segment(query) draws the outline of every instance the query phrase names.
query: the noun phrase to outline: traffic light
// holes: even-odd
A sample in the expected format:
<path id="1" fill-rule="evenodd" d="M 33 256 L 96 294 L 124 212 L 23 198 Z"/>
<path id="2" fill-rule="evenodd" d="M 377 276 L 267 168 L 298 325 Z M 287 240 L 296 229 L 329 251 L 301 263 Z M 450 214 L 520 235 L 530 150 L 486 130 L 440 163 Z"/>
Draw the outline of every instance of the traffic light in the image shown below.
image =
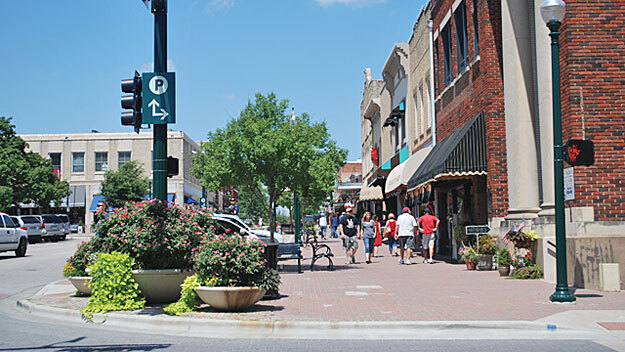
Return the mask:
<path id="1" fill-rule="evenodd" d="M 565 144 L 564 153 L 564 160 L 572 166 L 589 166 L 594 164 L 594 144 L 591 140 L 587 140 L 571 139 Z"/>
<path id="2" fill-rule="evenodd" d="M 171 156 L 167 156 L 167 177 L 169 178 L 175 176 L 179 174 L 179 159 L 175 158 Z"/>
<path id="3" fill-rule="evenodd" d="M 139 133 L 142 122 L 142 77 L 136 70 L 134 76 L 132 79 L 121 80 L 121 87 L 123 93 L 132 93 L 132 95 L 126 95 L 121 97 L 121 105 L 123 109 L 128 109 L 132 111 L 121 112 L 121 124 L 127 126 L 134 126 L 135 133 Z"/>

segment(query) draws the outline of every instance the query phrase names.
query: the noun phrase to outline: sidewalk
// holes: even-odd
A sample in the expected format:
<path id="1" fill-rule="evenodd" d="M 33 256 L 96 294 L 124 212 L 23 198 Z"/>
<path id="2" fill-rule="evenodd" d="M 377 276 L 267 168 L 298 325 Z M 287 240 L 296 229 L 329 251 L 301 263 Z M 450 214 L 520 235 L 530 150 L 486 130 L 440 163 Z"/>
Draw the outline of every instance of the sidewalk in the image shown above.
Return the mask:
<path id="1" fill-rule="evenodd" d="M 546 330 L 548 325 L 556 324 L 558 329 L 564 327 L 616 332 L 625 331 L 625 293 L 576 290 L 577 304 L 550 304 L 549 296 L 554 290 L 554 285 L 540 280 L 513 280 L 500 277 L 497 271 L 467 271 L 465 265 L 437 262 L 433 264 L 421 264 L 421 257 L 413 257 L 413 265 L 399 265 L 396 257 L 390 257 L 387 248 L 381 247 L 382 258 L 374 258 L 373 264 L 365 264 L 362 246 L 357 256 L 358 264 L 345 265 L 346 258 L 338 240 L 327 240 L 334 253 L 335 270 L 331 272 L 326 269 L 326 261 L 320 260 L 314 272 L 309 271 L 309 259 L 303 262 L 304 273 L 298 275 L 295 261 L 286 261 L 280 291 L 281 299 L 262 301 L 244 313 L 224 313 L 216 311 L 205 305 L 197 311 L 178 319 L 185 321 L 227 321 L 269 323 L 275 331 L 275 323 L 344 326 L 390 324 L 394 326 L 408 322 L 440 328 L 452 326 L 467 326 L 468 322 L 477 327 L 505 328 Z M 88 298 L 73 296 L 74 289 L 68 281 L 64 280 L 52 284 L 35 296 L 20 303 L 23 309 L 32 311 L 42 307 L 53 307 L 76 312 L 87 304 Z M 174 321 L 157 306 L 138 312 L 114 313 L 136 318 L 157 317 L 163 321 Z M 306 257 L 310 257 L 312 250 L 304 246 L 303 252 Z M 602 326 L 596 323 L 607 323 Z"/>

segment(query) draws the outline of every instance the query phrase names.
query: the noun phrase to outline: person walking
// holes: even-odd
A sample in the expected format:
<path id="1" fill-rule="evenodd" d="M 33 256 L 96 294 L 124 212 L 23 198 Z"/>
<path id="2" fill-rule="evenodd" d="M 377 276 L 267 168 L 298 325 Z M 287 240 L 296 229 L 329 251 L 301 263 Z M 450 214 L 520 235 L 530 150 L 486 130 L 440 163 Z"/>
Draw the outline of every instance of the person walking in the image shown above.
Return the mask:
<path id="1" fill-rule="evenodd" d="M 398 256 L 397 249 L 396 231 L 397 223 L 395 219 L 395 215 L 393 213 L 389 213 L 384 230 L 384 234 L 388 241 L 389 251 L 390 256 Z"/>
<path id="2" fill-rule="evenodd" d="M 366 263 L 370 264 L 374 249 L 375 235 L 376 228 L 376 224 L 375 220 L 373 220 L 370 212 L 366 212 L 363 217 L 361 224 L 361 236 L 364 242 L 366 259 Z"/>
<path id="3" fill-rule="evenodd" d="M 382 245 L 382 241 L 381 226 L 379 221 L 377 215 L 373 215 L 373 219 L 375 222 L 375 235 L 374 248 L 373 257 L 379 257 L 379 249 Z"/>
<path id="4" fill-rule="evenodd" d="M 338 224 L 338 218 L 337 214 L 332 213 L 331 216 L 332 235 L 333 238 L 338 238 L 339 236 L 337 232 Z"/>
<path id="5" fill-rule="evenodd" d="M 410 210 L 407 206 L 402 209 L 402 214 L 397 219 L 397 233 L 395 238 L 398 240 L 398 245 L 400 249 L 400 256 L 399 263 L 409 265 L 411 264 L 410 260 L 412 249 L 411 251 L 411 247 L 407 247 L 408 240 L 412 237 L 413 241 L 417 233 L 417 222 L 414 217 L 410 214 Z M 405 253 L 407 255 L 404 260 Z"/>
<path id="6" fill-rule="evenodd" d="M 353 216 L 353 208 L 347 207 L 345 215 L 341 217 L 338 228 L 340 234 L 343 241 L 343 246 L 346 252 L 347 260 L 346 264 L 356 264 L 355 255 L 358 248 L 357 238 L 361 238 L 359 234 L 360 230 L 359 223 L 357 218 Z"/>
<path id="7" fill-rule="evenodd" d="M 428 263 L 433 264 L 433 259 L 434 247 L 436 232 L 441 221 L 436 217 L 430 214 L 430 209 L 426 208 L 424 211 L 424 215 L 418 219 L 417 224 L 419 231 L 423 233 L 423 237 L 422 240 L 424 263 Z"/>
<path id="8" fill-rule="evenodd" d="M 327 228 L 327 219 L 325 214 L 322 214 L 318 221 L 319 226 L 322 240 L 323 239 L 324 241 L 325 239 Z"/>

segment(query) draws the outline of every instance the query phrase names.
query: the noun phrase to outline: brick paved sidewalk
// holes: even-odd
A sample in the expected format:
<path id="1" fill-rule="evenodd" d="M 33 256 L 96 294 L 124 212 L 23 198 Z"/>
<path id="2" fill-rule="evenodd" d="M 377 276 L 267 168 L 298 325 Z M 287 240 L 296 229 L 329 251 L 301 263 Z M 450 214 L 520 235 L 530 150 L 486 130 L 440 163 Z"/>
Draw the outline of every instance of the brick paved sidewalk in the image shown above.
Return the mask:
<path id="1" fill-rule="evenodd" d="M 295 261 L 286 261 L 282 274 L 281 299 L 260 302 L 246 313 L 219 313 L 206 306 L 188 317 L 203 318 L 257 320 L 312 321 L 402 321 L 419 320 L 424 321 L 501 320 L 534 320 L 568 310 L 617 310 L 625 308 L 625 293 L 616 293 L 581 290 L 576 291 L 577 305 L 556 305 L 549 303 L 548 297 L 554 290 L 555 285 L 539 280 L 513 280 L 500 277 L 497 271 L 467 271 L 464 264 L 450 264 L 443 262 L 432 264 L 421 264 L 422 257 L 414 257 L 412 265 L 399 265 L 396 257 L 390 257 L 385 247 L 380 248 L 383 257 L 374 259 L 372 264 L 365 264 L 362 242 L 357 257 L 358 265 L 345 265 L 346 258 L 338 240 L 327 240 L 334 253 L 335 271 L 326 271 L 323 259 L 314 273 L 309 270 L 309 259 L 303 262 L 304 274 L 297 274 Z M 29 299 L 34 303 L 78 309 L 87 304 L 87 299 L 70 296 L 66 293 L 57 293 Z M 159 306 L 130 314 L 162 314 Z M 313 250 L 303 247 L 303 254 L 309 258 Z"/>

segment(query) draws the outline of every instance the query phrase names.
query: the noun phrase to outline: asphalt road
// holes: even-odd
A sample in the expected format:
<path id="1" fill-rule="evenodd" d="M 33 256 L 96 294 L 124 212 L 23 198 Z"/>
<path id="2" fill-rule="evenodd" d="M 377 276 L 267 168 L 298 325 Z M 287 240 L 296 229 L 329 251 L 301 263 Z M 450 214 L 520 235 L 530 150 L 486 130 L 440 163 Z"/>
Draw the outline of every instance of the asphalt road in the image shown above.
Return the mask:
<path id="1" fill-rule="evenodd" d="M 16 310 L 14 305 L 18 300 L 30 297 L 47 284 L 62 278 L 61 271 L 66 258 L 72 254 L 81 239 L 71 238 L 63 242 L 53 243 L 42 243 L 29 246 L 27 256 L 23 258 L 15 258 L 12 252 L 0 253 L 0 351 L 205 351 L 245 351 L 249 350 L 272 351 L 433 351 L 550 351 L 584 352 L 591 351 L 614 351 L 592 341 L 574 340 L 521 340 L 507 339 L 503 336 L 477 336 L 475 340 L 431 340 L 427 341 L 403 340 L 390 340 L 393 336 L 380 336 L 383 340 L 321 340 L 273 339 L 254 340 L 250 339 L 208 339 L 158 334 L 141 334 L 130 331 L 114 331 L 98 325 L 41 321 Z"/>

